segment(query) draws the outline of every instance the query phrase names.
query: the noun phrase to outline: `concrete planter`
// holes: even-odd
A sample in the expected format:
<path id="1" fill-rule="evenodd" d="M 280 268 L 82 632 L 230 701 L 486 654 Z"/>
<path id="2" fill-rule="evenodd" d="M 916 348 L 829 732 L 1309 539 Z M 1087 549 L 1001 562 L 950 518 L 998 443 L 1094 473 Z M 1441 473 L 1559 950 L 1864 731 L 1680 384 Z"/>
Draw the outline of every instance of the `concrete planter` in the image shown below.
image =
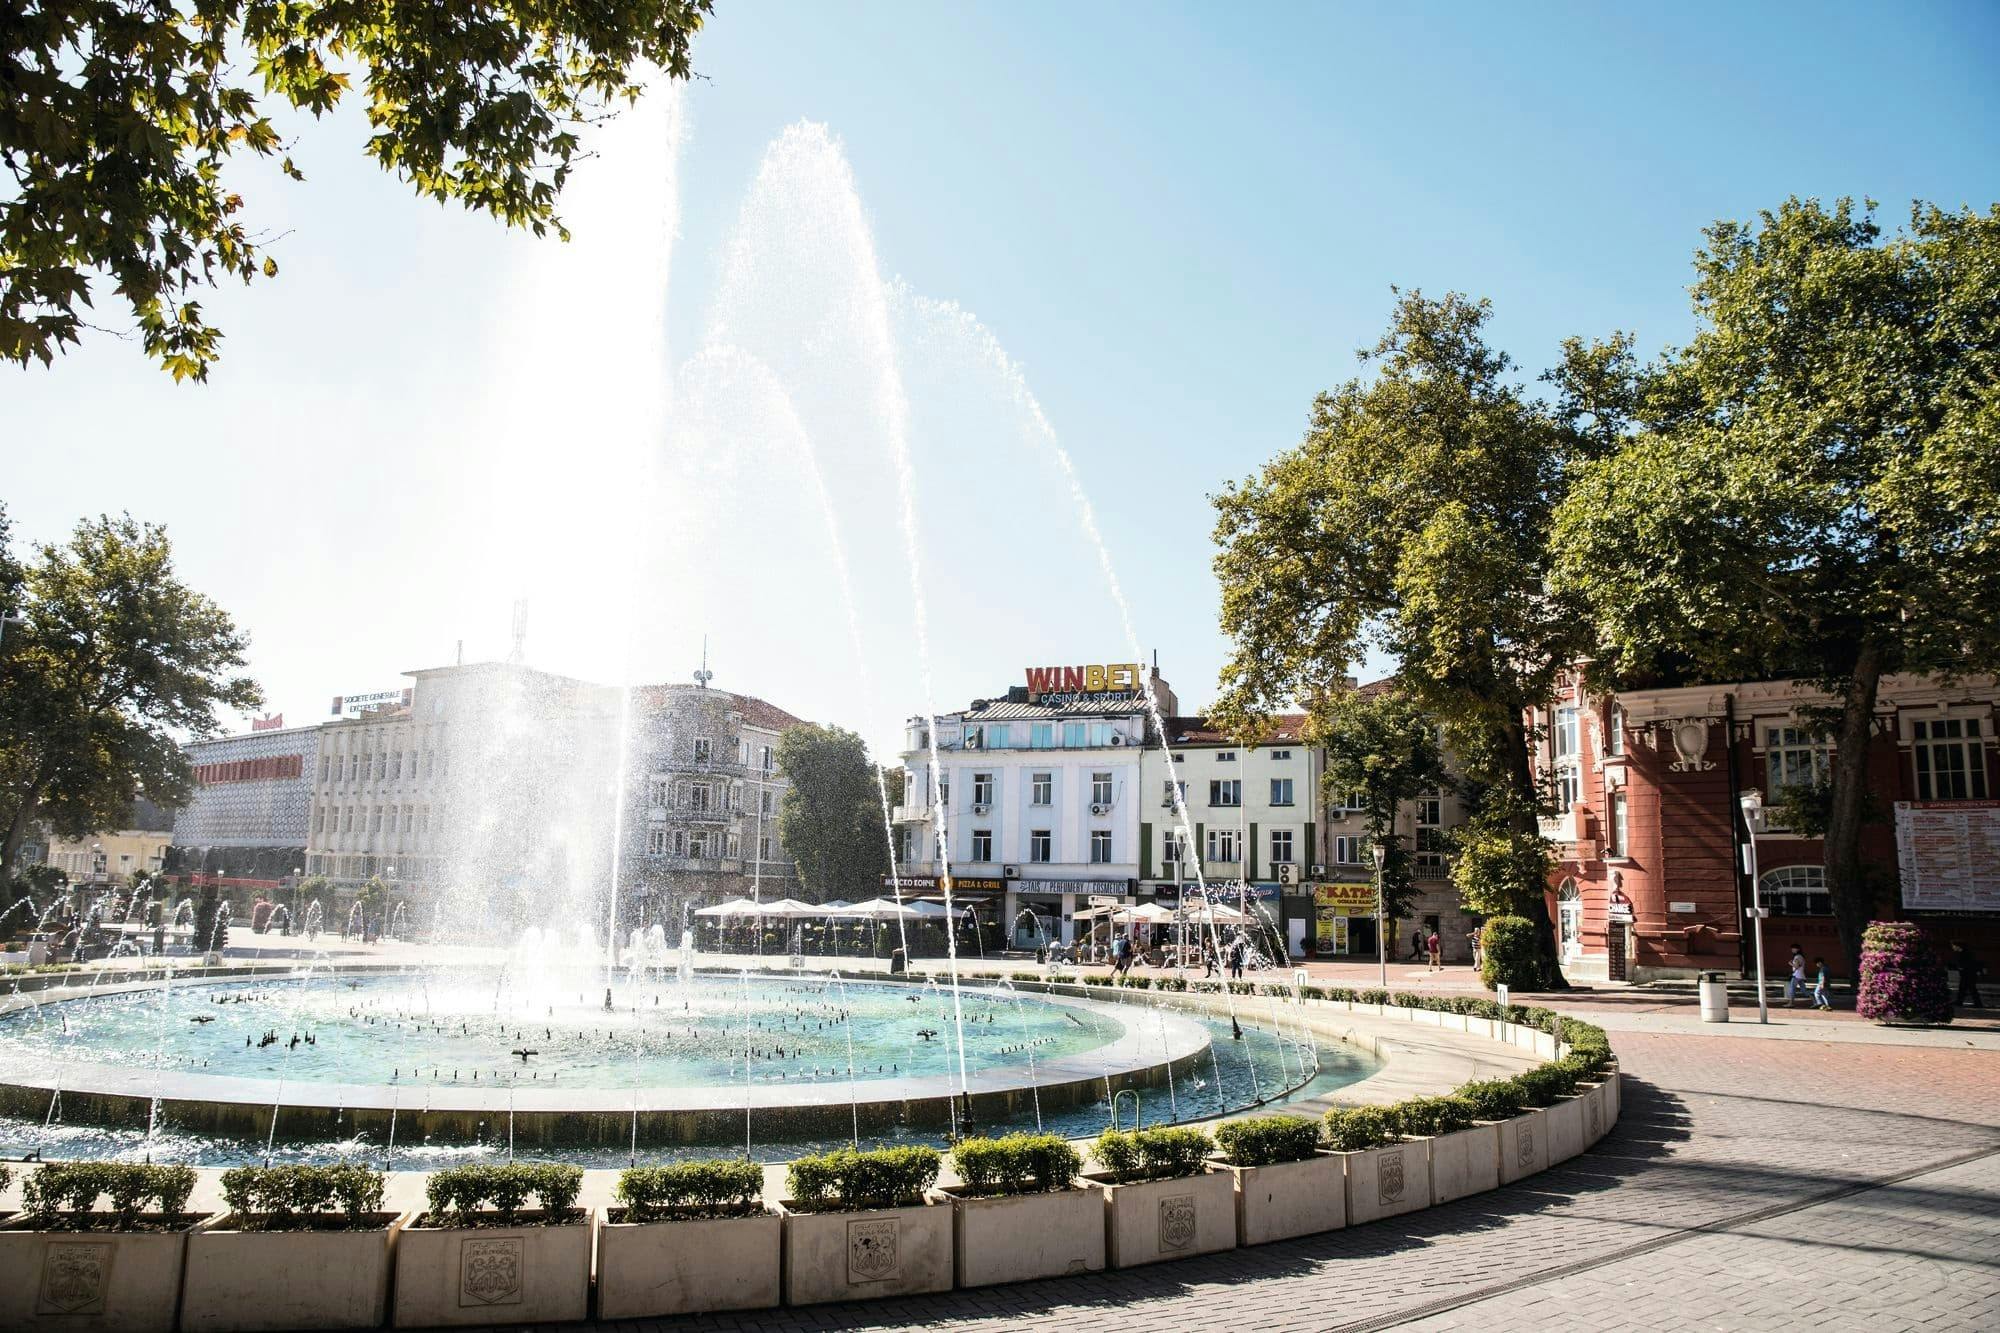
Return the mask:
<path id="1" fill-rule="evenodd" d="M 1616 1124 L 1622 1112 L 1622 1078 L 1615 1060 L 1607 1067 L 1604 1085 L 1608 1095 L 1608 1115 L 1607 1126 Z"/>
<path id="2" fill-rule="evenodd" d="M 1547 1157 L 1550 1165 L 1574 1158 L 1585 1148 L 1586 1096 L 1580 1094 L 1559 1100 L 1546 1109 L 1548 1132 Z"/>
<path id="3" fill-rule="evenodd" d="M 166 1333 L 174 1327 L 188 1232 L 135 1233 L 32 1230 L 25 1216 L 16 1216 L 0 1229 L 0 1328 L 28 1333 L 46 1330 L 87 1330 L 91 1333 Z"/>
<path id="4" fill-rule="evenodd" d="M 967 1196 L 940 1190 L 936 1196 L 952 1210 L 956 1285 L 969 1288 L 1104 1270 L 1106 1259 L 1105 1199 L 1102 1188 L 1092 1181 L 1068 1189 L 1043 1193 L 995 1196 Z"/>
<path id="5" fill-rule="evenodd" d="M 1126 1268 L 1235 1248 L 1237 1241 L 1234 1177 L 1225 1172 L 1212 1171 L 1195 1176 L 1121 1184 L 1101 1180 L 1106 1196 L 1109 1267 Z"/>
<path id="6" fill-rule="evenodd" d="M 184 1333 L 237 1333 L 271 1329 L 302 1330 L 379 1328 L 385 1319 L 397 1235 L 410 1216 L 383 1212 L 372 1229 L 345 1231 L 245 1231 L 234 1214 L 214 1218 L 189 1236 L 181 1301 L 180 1327 Z"/>
<path id="7" fill-rule="evenodd" d="M 1346 1225 L 1345 1168 L 1340 1155 L 1324 1152 L 1303 1161 L 1256 1167 L 1241 1167 L 1219 1161 L 1214 1164 L 1234 1176 L 1238 1245 L 1247 1246 L 1339 1229 Z"/>
<path id="8" fill-rule="evenodd" d="M 587 1315 L 594 1215 L 580 1222 L 563 1224 L 452 1228 L 406 1225 L 397 1241 L 392 1323 L 396 1328 L 580 1321 Z"/>
<path id="9" fill-rule="evenodd" d="M 1468 1129 L 1430 1138 L 1431 1202 L 1440 1204 L 1495 1188 L 1499 1183 L 1500 1125 L 1494 1122 L 1482 1122 Z"/>
<path id="10" fill-rule="evenodd" d="M 1500 1143 L 1500 1179 L 1502 1183 L 1510 1183 L 1538 1172 L 1548 1165 L 1546 1110 L 1526 1109 L 1499 1125 Z"/>
<path id="11" fill-rule="evenodd" d="M 1609 1097 L 1603 1082 L 1579 1083 L 1577 1090 L 1579 1097 L 1584 1103 L 1582 1146 L 1587 1149 L 1596 1143 L 1609 1130 L 1609 1120 L 1606 1108 Z"/>
<path id="12" fill-rule="evenodd" d="M 1406 1011 L 1409 1020 L 1418 1024 L 1433 1026 L 1443 1026 L 1442 1021 L 1445 1016 L 1441 1011 L 1419 1008 L 1411 1008 Z"/>
<path id="13" fill-rule="evenodd" d="M 1469 1035 L 1491 1039 L 1495 1037 L 1495 1020 L 1484 1016 L 1465 1015 L 1465 1030 Z"/>
<path id="14" fill-rule="evenodd" d="M 1346 1160 L 1347 1210 L 1349 1225 L 1356 1225 L 1429 1207 L 1432 1191 L 1427 1139 L 1412 1139 L 1378 1148 L 1334 1154 Z"/>
<path id="15" fill-rule="evenodd" d="M 1438 1016 L 1440 1025 L 1444 1030 L 1459 1032 L 1468 1032 L 1469 1016 L 1457 1013 L 1441 1012 Z"/>
<path id="16" fill-rule="evenodd" d="M 900 1208 L 846 1212 L 796 1212 L 789 1201 L 783 1204 L 783 1251 L 782 1282 L 785 1304 L 796 1305 L 946 1291 L 952 1287 L 954 1272 L 952 1208 L 928 1204 Z"/>
<path id="17" fill-rule="evenodd" d="M 674 1219 L 636 1223 L 614 1220 L 611 1212 L 600 1214 L 597 1267 L 598 1319 L 642 1318 L 690 1313 L 774 1308 L 779 1304 L 783 1220 L 777 1213 L 761 1212 L 740 1217 Z"/>
<path id="18" fill-rule="evenodd" d="M 1557 1039 L 1551 1034 L 1533 1030 L 1530 1048 L 1537 1055 L 1547 1062 L 1559 1058 Z"/>

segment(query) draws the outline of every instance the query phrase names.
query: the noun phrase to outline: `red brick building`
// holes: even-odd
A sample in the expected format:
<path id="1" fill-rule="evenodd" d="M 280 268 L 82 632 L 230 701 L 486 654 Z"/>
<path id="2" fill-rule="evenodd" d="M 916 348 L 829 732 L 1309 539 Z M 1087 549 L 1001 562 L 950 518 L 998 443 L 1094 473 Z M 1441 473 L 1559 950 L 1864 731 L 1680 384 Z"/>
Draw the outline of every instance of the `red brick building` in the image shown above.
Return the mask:
<path id="1" fill-rule="evenodd" d="M 1832 704 L 1832 698 L 1798 681 L 1765 681 L 1587 695 L 1573 677 L 1562 681 L 1549 708 L 1536 711 L 1537 767 L 1566 813 L 1543 823 L 1561 858 L 1551 886 L 1550 910 L 1559 925 L 1566 968 L 1573 977 L 1638 980 L 1718 969 L 1741 975 L 1755 970 L 1745 927 L 1752 895 L 1740 798 L 1754 789 L 1771 805 L 1785 786 L 1826 772 L 1832 745 L 1801 722 L 1798 709 Z M 1871 787 L 1882 817 L 1863 828 L 1863 859 L 1883 880 L 1874 916 L 1920 919 L 1939 942 L 1965 939 L 1985 958 L 2000 956 L 2000 759 L 1994 743 L 1996 681 L 1986 676 L 1948 684 L 1921 677 L 1891 676 L 1882 682 L 1870 765 Z M 1778 828 L 1773 825 L 1755 836 L 1759 891 L 1772 916 L 1764 924 L 1767 973 L 1781 977 L 1793 945 L 1845 971 L 1824 879 L 1822 842 Z"/>

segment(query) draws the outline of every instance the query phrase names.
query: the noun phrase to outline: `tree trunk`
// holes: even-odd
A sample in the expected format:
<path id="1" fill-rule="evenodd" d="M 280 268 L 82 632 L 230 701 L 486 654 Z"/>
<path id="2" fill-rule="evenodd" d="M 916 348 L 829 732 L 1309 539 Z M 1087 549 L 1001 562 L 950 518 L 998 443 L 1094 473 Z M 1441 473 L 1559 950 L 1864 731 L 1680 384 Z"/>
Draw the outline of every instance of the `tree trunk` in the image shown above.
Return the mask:
<path id="1" fill-rule="evenodd" d="M 20 847 L 39 807 L 40 794 L 38 790 L 31 790 L 22 795 L 4 835 L 0 835 L 0 884 L 10 883 L 14 877 L 14 870 Z"/>
<path id="2" fill-rule="evenodd" d="M 1525 812 L 1515 818 L 1516 832 L 1540 837 L 1537 819 L 1538 795 L 1527 729 L 1516 714 L 1504 724 L 1501 753 L 1507 756 L 1506 776 L 1518 809 Z M 1532 893 L 1523 885 L 1524 894 L 1528 899 L 1527 916 L 1536 928 L 1537 950 L 1542 985 L 1545 990 L 1566 991 L 1569 985 L 1561 969 L 1557 925 L 1547 906 L 1547 886 L 1546 882 L 1533 886 Z"/>
<path id="3" fill-rule="evenodd" d="M 1841 945 L 1849 967 L 1848 975 L 1858 983 L 1861 942 L 1873 905 L 1862 865 L 1859 843 L 1869 787 L 1868 772 L 1875 707 L 1882 668 L 1880 650 L 1871 642 L 1863 642 L 1841 702 L 1842 711 L 1832 765 L 1832 792 L 1823 844 L 1825 874 Z"/>

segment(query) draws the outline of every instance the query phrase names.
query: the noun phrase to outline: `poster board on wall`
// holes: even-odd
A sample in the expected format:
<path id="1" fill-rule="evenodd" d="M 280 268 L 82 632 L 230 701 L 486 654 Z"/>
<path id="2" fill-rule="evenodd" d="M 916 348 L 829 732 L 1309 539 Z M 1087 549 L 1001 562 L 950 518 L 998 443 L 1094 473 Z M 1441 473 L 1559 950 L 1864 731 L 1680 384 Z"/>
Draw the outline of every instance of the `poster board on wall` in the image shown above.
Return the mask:
<path id="1" fill-rule="evenodd" d="M 1895 824 L 1902 905 L 1907 909 L 1927 911 L 2000 911 L 2000 801 L 1903 802 L 1895 802 Z"/>

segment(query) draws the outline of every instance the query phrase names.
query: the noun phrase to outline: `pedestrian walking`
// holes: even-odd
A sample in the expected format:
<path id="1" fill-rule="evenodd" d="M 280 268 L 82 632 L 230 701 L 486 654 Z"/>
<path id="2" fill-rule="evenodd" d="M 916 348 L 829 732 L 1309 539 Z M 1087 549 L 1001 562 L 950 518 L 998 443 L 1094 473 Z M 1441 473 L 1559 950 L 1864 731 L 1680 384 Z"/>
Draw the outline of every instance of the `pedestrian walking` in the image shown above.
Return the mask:
<path id="1" fill-rule="evenodd" d="M 1799 994 L 1804 991 L 1807 979 L 1806 972 L 1806 960 L 1800 948 L 1795 944 L 1792 949 L 1790 963 L 1790 974 L 1787 981 L 1785 994 L 1787 1007 L 1794 1007 Z"/>
<path id="2" fill-rule="evenodd" d="M 1474 968 L 1478 968 L 1481 964 L 1479 934 L 1475 931 L 1467 933 L 1467 938 L 1471 963 Z"/>
<path id="3" fill-rule="evenodd" d="M 1816 957 L 1814 961 L 1815 973 L 1814 977 L 1813 1006 L 1815 1010 L 1831 1010 L 1830 1002 L 1827 991 L 1828 981 L 1826 964 L 1823 957 Z"/>
<path id="4" fill-rule="evenodd" d="M 1423 959 L 1425 951 L 1425 935 L 1420 927 L 1413 932 L 1412 941 L 1412 952 L 1409 961 L 1419 961 Z"/>
<path id="5" fill-rule="evenodd" d="M 1229 971 L 1232 979 L 1239 980 L 1243 978 L 1247 946 L 1242 936 L 1238 935 L 1231 944 L 1229 956 Z"/>
<path id="6" fill-rule="evenodd" d="M 1441 938 L 1437 931 L 1433 930 L 1428 937 L 1427 945 L 1430 970 L 1442 970 L 1441 951 Z"/>
<path id="7" fill-rule="evenodd" d="M 1955 1003 L 1972 1007 L 1985 1008 L 1978 984 L 1984 966 L 1962 941 L 1954 945 L 1959 981 Z"/>

